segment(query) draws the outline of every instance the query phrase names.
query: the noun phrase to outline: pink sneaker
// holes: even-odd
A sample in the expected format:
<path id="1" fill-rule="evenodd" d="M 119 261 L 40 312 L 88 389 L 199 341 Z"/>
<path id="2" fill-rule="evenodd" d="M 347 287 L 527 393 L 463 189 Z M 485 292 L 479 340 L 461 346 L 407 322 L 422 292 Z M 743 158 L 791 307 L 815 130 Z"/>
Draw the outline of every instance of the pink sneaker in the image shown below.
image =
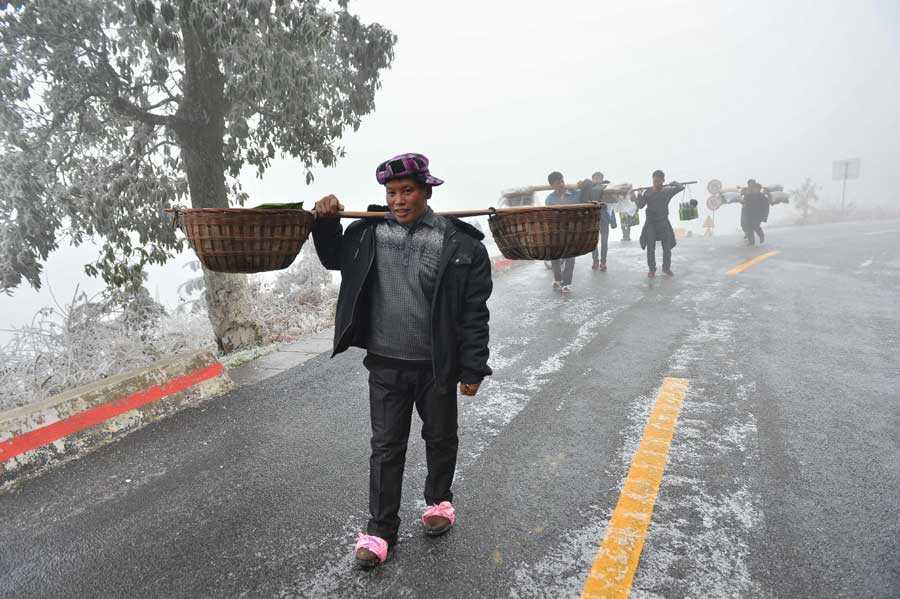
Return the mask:
<path id="1" fill-rule="evenodd" d="M 449 501 L 444 501 L 439 504 L 431 506 L 424 512 L 422 519 L 425 529 L 426 535 L 434 537 L 439 536 L 447 532 L 455 524 L 455 511 L 452 505 Z"/>
<path id="2" fill-rule="evenodd" d="M 599 270 L 603 271 L 607 271 L 607 265 L 605 262 L 601 262 L 599 266 Z"/>
<path id="3" fill-rule="evenodd" d="M 378 565 L 386 560 L 389 547 L 387 541 L 379 537 L 364 534 L 360 534 L 354 549 L 357 563 L 361 566 L 366 568 L 370 568 Z"/>

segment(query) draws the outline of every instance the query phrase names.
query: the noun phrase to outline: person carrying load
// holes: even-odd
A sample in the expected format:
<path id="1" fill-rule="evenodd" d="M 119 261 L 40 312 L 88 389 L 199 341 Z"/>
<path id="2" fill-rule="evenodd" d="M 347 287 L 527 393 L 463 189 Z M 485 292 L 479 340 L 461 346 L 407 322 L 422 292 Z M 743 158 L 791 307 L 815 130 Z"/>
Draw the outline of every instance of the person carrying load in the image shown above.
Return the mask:
<path id="1" fill-rule="evenodd" d="M 378 183 L 385 186 L 387 206 L 369 208 L 391 213 L 383 219 L 360 219 L 343 230 L 338 217 L 344 206 L 331 194 L 316 203 L 312 235 L 320 261 L 329 270 L 340 270 L 342 278 L 336 310 L 333 357 L 351 346 L 367 349 L 364 365 L 369 372 L 369 398 L 372 435 L 369 484 L 369 518 L 366 533 L 360 535 L 355 547 L 356 560 L 362 567 L 372 567 L 384 562 L 398 538 L 402 483 L 413 405 L 421 416 L 427 463 L 424 496 L 427 506 L 422 519 L 426 535 L 441 536 L 455 524 L 452 487 L 458 452 L 456 384 L 462 396 L 475 396 L 484 378 L 493 373 L 488 365 L 489 317 L 487 301 L 492 292 L 491 265 L 480 231 L 456 218 L 436 215 L 428 205 L 433 189 L 444 182 L 430 174 L 428 158 L 420 154 L 402 154 L 380 164 L 375 171 Z"/>
<path id="2" fill-rule="evenodd" d="M 548 174 L 548 183 L 553 187 L 553 191 L 545 198 L 545 205 L 552 206 L 575 204 L 580 203 L 581 191 L 569 191 L 566 187 L 563 175 L 557 171 Z M 575 257 L 558 260 L 551 260 L 551 266 L 554 276 L 553 289 L 564 294 L 572 293 L 572 282 L 575 263 Z"/>
<path id="3" fill-rule="evenodd" d="M 764 243 L 765 235 L 760 224 L 767 221 L 770 209 L 770 200 L 763 192 L 762 186 L 755 179 L 749 179 L 747 187 L 742 193 L 741 226 L 745 234 L 749 246 L 755 246 L 755 235 L 758 235 L 760 244 Z"/>
<path id="4" fill-rule="evenodd" d="M 601 210 L 600 225 L 600 241 L 599 252 L 596 246 L 592 251 L 592 270 L 607 271 L 607 259 L 610 228 L 616 228 L 616 219 L 615 214 L 610 206 L 606 206 Z M 598 190 L 597 196 L 589 198 L 592 201 L 602 201 L 602 191 L 609 182 L 605 180 L 603 173 L 598 171 L 592 175 L 591 180 L 594 190 Z"/>
<path id="5" fill-rule="evenodd" d="M 669 203 L 673 197 L 685 190 L 684 186 L 674 181 L 664 186 L 665 176 L 662 170 L 657 170 L 652 173 L 653 187 L 642 192 L 635 200 L 638 209 L 646 207 L 646 218 L 642 230 L 640 240 L 641 248 L 647 250 L 648 277 L 655 277 L 656 271 L 656 259 L 655 252 L 656 242 L 659 241 L 663 250 L 663 260 L 662 271 L 668 276 L 674 276 L 671 267 L 671 251 L 677 244 L 672 226 L 669 220 Z"/>

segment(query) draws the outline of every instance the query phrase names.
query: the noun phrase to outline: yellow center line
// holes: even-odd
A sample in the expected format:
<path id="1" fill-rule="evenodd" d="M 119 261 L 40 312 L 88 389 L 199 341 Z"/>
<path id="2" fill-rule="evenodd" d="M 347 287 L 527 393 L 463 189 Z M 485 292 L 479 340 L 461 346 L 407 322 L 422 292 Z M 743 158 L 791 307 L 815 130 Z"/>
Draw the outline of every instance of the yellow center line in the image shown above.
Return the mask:
<path id="1" fill-rule="evenodd" d="M 678 417 L 688 385 L 687 379 L 666 377 L 659 393 L 605 534 L 601 546 L 583 590 L 582 599 L 599 599 L 628 598 L 651 518 Z"/>
<path id="2" fill-rule="evenodd" d="M 727 274 L 731 275 L 735 275 L 745 270 L 751 266 L 780 253 L 779 251 L 772 251 L 756 257 L 728 271 Z"/>

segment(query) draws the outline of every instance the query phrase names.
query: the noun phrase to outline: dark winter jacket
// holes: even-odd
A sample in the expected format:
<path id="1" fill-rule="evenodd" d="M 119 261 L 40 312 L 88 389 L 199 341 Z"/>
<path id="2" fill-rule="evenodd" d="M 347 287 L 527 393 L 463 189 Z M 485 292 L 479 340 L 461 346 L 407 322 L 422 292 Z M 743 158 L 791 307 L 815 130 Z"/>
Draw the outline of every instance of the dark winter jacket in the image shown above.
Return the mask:
<path id="1" fill-rule="evenodd" d="M 768 217 L 770 206 L 768 197 L 764 194 L 760 192 L 747 192 L 743 194 L 742 200 L 743 204 L 742 208 L 741 221 L 742 227 L 745 231 L 751 229 L 755 228 L 762 222 L 766 222 Z"/>
<path id="2" fill-rule="evenodd" d="M 492 291 L 491 266 L 487 252 L 481 241 L 485 236 L 472 226 L 455 218 L 446 217 L 449 224 L 439 265 L 438 276 L 431 307 L 432 363 L 436 384 L 443 391 L 449 390 L 459 382 L 471 384 L 480 382 L 493 372 L 488 366 L 489 312 L 486 303 Z M 375 219 L 364 219 L 351 223 L 344 232 L 339 220 L 317 219 L 312 231 L 314 243 L 321 263 L 328 269 L 341 271 L 342 278 L 336 312 L 333 356 L 353 346 L 365 349 L 368 341 L 369 293 L 375 262 L 375 228 L 380 221 Z"/>
<path id="3" fill-rule="evenodd" d="M 641 248 L 655 247 L 655 241 L 660 241 L 664 250 L 670 250 L 677 245 L 674 231 L 669 220 L 669 203 L 673 197 L 684 190 L 684 186 L 667 186 L 659 191 L 651 189 L 647 190 L 636 198 L 635 203 L 639 209 L 646 207 L 646 219 L 641 233 L 640 242 Z"/>

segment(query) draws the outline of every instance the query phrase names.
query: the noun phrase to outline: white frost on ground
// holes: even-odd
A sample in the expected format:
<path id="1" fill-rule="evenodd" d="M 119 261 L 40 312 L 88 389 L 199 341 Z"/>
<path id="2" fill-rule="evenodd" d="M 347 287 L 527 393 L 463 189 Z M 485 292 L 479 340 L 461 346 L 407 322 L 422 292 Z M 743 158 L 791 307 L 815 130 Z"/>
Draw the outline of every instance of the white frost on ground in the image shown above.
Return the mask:
<path id="1" fill-rule="evenodd" d="M 588 572 L 596 557 L 614 507 L 605 503 L 591 505 L 577 519 L 588 524 L 563 536 L 561 542 L 547 553 L 542 560 L 534 564 L 522 564 L 514 571 L 515 583 L 510 590 L 510 599 L 531 599 L 581 596 Z M 619 449 L 615 459 L 610 462 L 605 469 L 610 478 L 620 480 L 619 491 L 629 469 L 632 458 L 640 442 L 646 422 L 656 396 L 643 396 L 638 398 L 629 406 L 626 427 L 623 432 L 623 444 Z"/>
<path id="2" fill-rule="evenodd" d="M 521 370 L 526 376 L 514 380 L 488 381 L 476 401 L 469 403 L 460 415 L 460 428 L 474 433 L 459 458 L 456 481 L 462 480 L 464 469 L 477 461 L 484 450 L 499 433 L 503 431 L 531 400 L 542 396 L 541 391 L 552 375 L 563 369 L 567 357 L 580 350 L 597 336 L 601 328 L 607 326 L 624 307 L 617 307 L 595 313 L 596 306 L 586 306 L 595 303 L 586 297 L 584 302 L 571 305 L 571 309 L 563 311 L 560 316 L 564 322 L 582 322 L 574 337 L 561 348 L 537 364 L 524 366 Z M 536 340 L 525 335 L 510 347 L 523 348 Z M 501 345 L 492 361 L 496 367 L 498 357 L 503 364 L 506 348 Z"/>
<path id="3" fill-rule="evenodd" d="M 744 382 L 734 348 L 734 332 L 745 314 L 739 310 L 726 319 L 708 317 L 718 313 L 714 304 L 720 281 L 675 298 L 697 322 L 694 331 L 671 357 L 668 374 L 690 379 L 653 516 L 630 596 L 642 599 L 669 597 L 765 597 L 764 592 L 752 581 L 749 570 L 749 537 L 760 522 L 760 498 L 739 475 L 743 468 L 717 475 L 723 465 L 751 465 L 757 461 L 757 424 L 748 404 L 755 386 Z M 515 570 L 516 582 L 509 595 L 517 598 L 579 596 L 600 546 L 614 505 L 591 506 L 581 519 L 586 525 L 570 532 L 536 564 L 523 564 Z M 636 398 L 629 409 L 628 424 L 617 460 L 605 469 L 610 478 L 624 481 L 656 397 L 645 396 Z M 707 400 L 706 389 L 735 388 L 734 401 L 719 403 Z M 701 360 L 715 355 L 715 365 L 701 364 Z"/>
<path id="4" fill-rule="evenodd" d="M 749 404 L 756 385 L 744 381 L 735 346 L 735 331 L 747 318 L 746 311 L 712 306 L 715 294 L 699 293 L 688 307 L 694 314 L 698 326 L 672 358 L 671 373 L 690 380 L 642 556 L 630 596 L 642 599 L 670 596 L 716 598 L 723 597 L 765 597 L 764 591 L 753 582 L 749 569 L 749 539 L 761 520 L 760 497 L 742 478 L 742 472 L 758 460 L 757 425 Z M 711 390 L 734 389 L 734 396 L 721 403 L 709 400 Z M 709 318 L 729 309 L 729 318 Z M 701 360 L 709 360 L 712 355 L 716 364 L 701 364 Z M 736 291 L 731 298 L 741 297 Z"/>

